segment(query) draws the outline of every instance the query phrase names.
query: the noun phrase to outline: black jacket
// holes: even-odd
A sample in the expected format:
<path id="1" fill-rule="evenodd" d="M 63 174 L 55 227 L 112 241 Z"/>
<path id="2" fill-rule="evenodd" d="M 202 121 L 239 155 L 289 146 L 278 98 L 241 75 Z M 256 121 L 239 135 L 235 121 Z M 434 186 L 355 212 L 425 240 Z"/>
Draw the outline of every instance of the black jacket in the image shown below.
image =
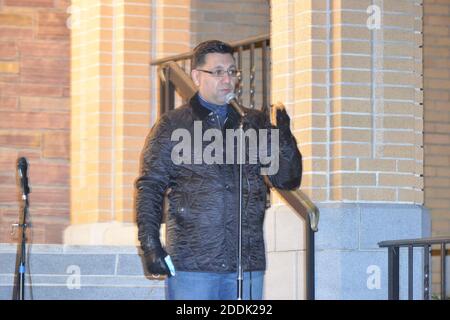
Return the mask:
<path id="1" fill-rule="evenodd" d="M 232 272 L 237 271 L 237 251 L 239 166 L 235 164 L 195 164 L 195 156 L 199 157 L 201 152 L 194 153 L 195 149 L 193 140 L 191 151 L 191 164 L 186 163 L 178 164 L 172 161 L 172 150 L 181 140 L 171 141 L 173 130 L 184 128 L 194 137 L 194 121 L 201 121 L 203 132 L 210 128 L 221 129 L 225 140 L 225 129 L 238 129 L 239 117 L 230 107 L 223 129 L 220 125 L 217 116 L 198 102 L 197 94 L 188 103 L 163 115 L 151 130 L 142 151 L 140 175 L 136 182 L 136 208 L 140 242 L 145 253 L 161 245 L 159 239 L 159 231 L 163 216 L 163 202 L 165 192 L 169 190 L 166 223 L 166 251 L 171 257 L 177 271 Z M 263 224 L 266 206 L 267 187 L 260 172 L 261 164 L 244 164 L 243 252 L 242 259 L 244 270 L 265 270 L 265 251 L 263 235 Z M 277 174 L 268 176 L 273 186 L 282 189 L 297 189 L 300 184 L 302 170 L 301 157 L 294 138 L 289 132 L 288 136 L 279 134 L 279 170 Z M 264 114 L 260 111 L 247 109 L 248 115 L 244 128 L 267 129 L 274 128 Z M 209 145 L 212 141 L 204 141 L 202 151 Z"/>

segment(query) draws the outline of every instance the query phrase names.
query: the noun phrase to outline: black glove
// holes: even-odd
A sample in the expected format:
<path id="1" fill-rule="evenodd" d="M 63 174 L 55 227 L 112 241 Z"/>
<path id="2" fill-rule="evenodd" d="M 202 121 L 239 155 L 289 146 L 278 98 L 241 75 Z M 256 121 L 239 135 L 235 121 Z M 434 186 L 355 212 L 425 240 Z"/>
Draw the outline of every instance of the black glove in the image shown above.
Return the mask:
<path id="1" fill-rule="evenodd" d="M 167 255 L 167 254 L 163 248 L 159 247 L 157 248 L 152 250 L 144 254 L 145 262 L 148 270 L 151 274 L 158 275 L 170 275 L 170 271 L 164 259 Z"/>
<path id="2" fill-rule="evenodd" d="M 284 137 L 285 139 L 289 139 L 291 137 L 290 122 L 290 118 L 285 109 L 283 108 L 277 108 L 276 111 L 276 118 L 277 126 L 280 131 L 280 135 Z"/>

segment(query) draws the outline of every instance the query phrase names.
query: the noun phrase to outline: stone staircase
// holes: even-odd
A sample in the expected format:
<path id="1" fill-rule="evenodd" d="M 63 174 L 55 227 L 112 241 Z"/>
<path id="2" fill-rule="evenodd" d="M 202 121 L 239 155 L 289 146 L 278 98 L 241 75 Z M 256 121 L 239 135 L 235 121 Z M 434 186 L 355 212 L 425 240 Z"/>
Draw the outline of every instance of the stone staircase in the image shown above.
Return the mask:
<path id="1" fill-rule="evenodd" d="M 139 249 L 133 246 L 77 246 L 55 245 L 37 245 L 30 246 L 29 263 L 30 270 L 27 269 L 25 298 L 37 300 L 119 300 L 164 300 L 164 279 L 155 278 L 151 275 L 145 274 Z M 17 246 L 13 244 L 0 244 L 0 300 L 8 300 L 12 298 Z M 29 270 L 31 274 L 32 294 L 30 290 L 30 283 Z"/>

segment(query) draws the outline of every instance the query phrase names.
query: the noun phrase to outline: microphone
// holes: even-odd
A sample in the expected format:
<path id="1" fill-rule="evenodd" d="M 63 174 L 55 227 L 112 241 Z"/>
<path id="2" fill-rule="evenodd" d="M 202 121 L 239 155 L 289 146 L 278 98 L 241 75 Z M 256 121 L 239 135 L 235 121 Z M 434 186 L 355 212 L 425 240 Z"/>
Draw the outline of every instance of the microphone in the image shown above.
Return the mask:
<path id="1" fill-rule="evenodd" d="M 28 185 L 28 181 L 27 172 L 28 164 L 26 158 L 22 157 L 18 159 L 18 162 L 17 167 L 20 179 L 22 191 L 23 193 L 23 199 L 26 199 L 26 196 L 29 194 L 30 190 Z"/>
<path id="2" fill-rule="evenodd" d="M 243 109 L 238 102 L 236 98 L 236 95 L 232 92 L 231 92 L 227 94 L 225 98 L 226 103 L 231 105 L 236 112 L 243 118 L 247 115 L 246 114 Z"/>

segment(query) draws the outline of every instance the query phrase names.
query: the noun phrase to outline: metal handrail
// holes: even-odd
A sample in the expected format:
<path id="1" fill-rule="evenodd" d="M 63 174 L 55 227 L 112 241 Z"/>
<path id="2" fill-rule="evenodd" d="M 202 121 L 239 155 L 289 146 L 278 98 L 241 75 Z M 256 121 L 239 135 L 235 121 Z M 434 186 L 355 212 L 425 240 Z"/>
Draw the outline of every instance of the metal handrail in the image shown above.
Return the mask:
<path id="1" fill-rule="evenodd" d="M 230 43 L 231 46 L 235 49 L 242 46 L 244 50 L 248 48 L 252 45 L 250 44 L 255 44 L 255 48 L 259 47 L 261 46 L 261 42 L 266 41 L 270 41 L 270 36 L 271 35 L 267 34 L 257 36 L 248 38 Z M 182 60 L 186 60 L 191 58 L 193 54 L 193 49 L 191 51 L 184 53 L 164 58 L 156 59 L 151 62 L 150 61 L 150 65 L 155 66 L 159 65 L 160 66 L 172 61 L 175 62 Z"/>
<path id="2" fill-rule="evenodd" d="M 309 221 L 310 227 L 312 231 L 317 232 L 318 230 L 318 226 L 320 214 L 319 210 L 317 207 L 310 199 L 306 194 L 299 189 L 293 191 L 287 190 L 281 190 L 275 188 L 275 189 L 297 213 L 298 211 L 306 221 Z M 306 209 L 307 216 L 302 212 L 304 211 L 300 209 L 298 204 L 300 204 L 302 208 Z"/>
<path id="3" fill-rule="evenodd" d="M 169 82 L 173 83 L 175 87 L 182 97 L 187 100 L 194 95 L 197 90 L 194 83 L 191 79 L 177 63 L 172 61 L 165 64 L 166 68 L 168 68 L 169 72 L 164 73 L 160 71 L 160 75 L 165 83 Z M 168 79 L 165 78 L 168 73 Z"/>
<path id="4" fill-rule="evenodd" d="M 395 240 L 383 241 L 378 243 L 379 247 L 386 247 L 393 246 L 404 247 L 412 245 L 415 246 L 431 245 L 435 244 L 450 243 L 450 238 L 448 237 L 433 237 L 429 238 L 411 239 Z"/>
<path id="5" fill-rule="evenodd" d="M 399 273 L 400 253 L 400 247 L 408 247 L 408 299 L 413 300 L 413 247 L 424 247 L 424 271 L 423 278 L 424 290 L 423 294 L 425 300 L 430 299 L 430 265 L 431 245 L 440 245 L 441 267 L 441 299 L 445 299 L 446 293 L 446 254 L 447 256 L 446 244 L 450 243 L 450 237 L 433 237 L 429 238 L 409 239 L 383 241 L 378 243 L 379 247 L 384 248 L 388 248 L 388 300 L 398 300 L 400 290 L 399 285 L 400 271 Z"/>

